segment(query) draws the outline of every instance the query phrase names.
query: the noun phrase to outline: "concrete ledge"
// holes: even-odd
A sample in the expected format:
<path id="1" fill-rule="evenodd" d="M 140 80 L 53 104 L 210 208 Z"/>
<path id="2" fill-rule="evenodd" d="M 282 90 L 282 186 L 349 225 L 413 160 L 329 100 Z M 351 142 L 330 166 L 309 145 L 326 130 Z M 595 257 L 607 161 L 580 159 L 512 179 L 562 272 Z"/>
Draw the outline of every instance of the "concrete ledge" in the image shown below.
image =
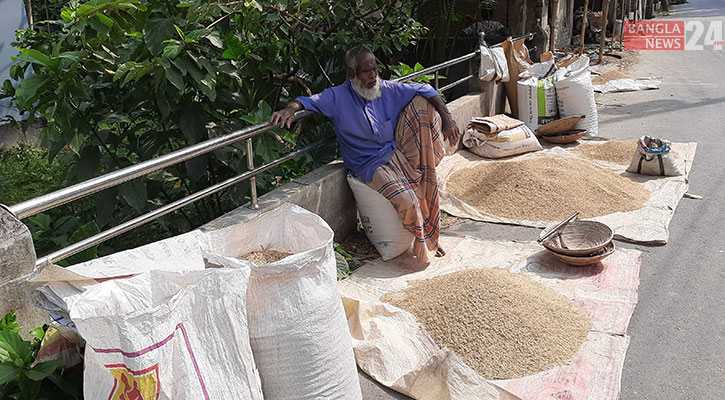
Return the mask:
<path id="1" fill-rule="evenodd" d="M 293 203 L 319 215 L 328 223 L 335 233 L 335 241 L 343 241 L 357 226 L 357 212 L 353 195 L 346 180 L 347 171 L 341 161 L 336 161 L 317 169 L 292 182 L 259 197 L 259 209 L 250 209 L 248 203 L 204 225 L 200 229 L 204 231 L 217 230 L 252 219 L 262 212 L 273 209 L 287 202 Z"/>

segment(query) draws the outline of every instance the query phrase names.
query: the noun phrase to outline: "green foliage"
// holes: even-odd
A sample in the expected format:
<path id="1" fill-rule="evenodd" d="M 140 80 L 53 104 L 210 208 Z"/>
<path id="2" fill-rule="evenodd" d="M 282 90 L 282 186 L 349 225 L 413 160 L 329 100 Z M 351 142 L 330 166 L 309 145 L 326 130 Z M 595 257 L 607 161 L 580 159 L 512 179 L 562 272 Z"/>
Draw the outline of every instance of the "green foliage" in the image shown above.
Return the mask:
<path id="1" fill-rule="evenodd" d="M 392 3 L 386 0 L 296 1 L 270 0 L 250 0 L 215 3 L 198 0 L 165 1 L 157 0 L 92 0 L 84 3 L 72 2 L 61 13 L 60 32 L 18 30 L 16 46 L 20 52 L 9 72 L 14 82 L 3 82 L 1 96 L 11 97 L 17 107 L 28 112 L 31 120 L 38 114 L 48 121 L 41 137 L 51 143 L 50 161 L 67 148 L 77 159 L 72 181 L 83 180 L 267 120 L 272 110 L 300 94 L 313 93 L 344 79 L 343 53 L 353 45 L 362 44 L 391 59 L 423 32 L 424 28 L 410 17 L 411 1 Z M 96 226 L 100 229 L 173 201 L 247 170 L 246 146 L 240 144 L 223 148 L 93 196 Z M 209 197 L 158 222 L 175 233 L 197 226 L 246 201 L 248 185 L 238 185 L 224 193 Z M 266 163 L 307 142 L 308 128 L 303 134 L 274 129 L 254 138 L 255 165 Z M 308 171 L 330 157 L 307 158 L 290 162 L 266 174 L 267 182 L 260 182 L 263 190 Z M 75 227 L 91 231 L 86 218 Z"/>
<path id="2" fill-rule="evenodd" d="M 67 185 L 71 178 L 70 173 L 76 160 L 73 154 L 67 151 L 60 153 L 52 163 L 48 162 L 48 151 L 26 144 L 21 144 L 14 148 L 6 150 L 0 150 L 0 195 L 0 203 L 11 205 L 50 191 L 59 189 Z"/>
<path id="3" fill-rule="evenodd" d="M 29 400 L 44 399 L 79 399 L 81 395 L 78 384 L 73 384 L 66 379 L 64 369 L 57 361 L 48 361 L 33 365 L 45 332 L 43 328 L 36 328 L 31 332 L 33 336 L 33 341 L 25 341 L 19 334 L 19 326 L 16 320 L 15 312 L 11 311 L 0 322 L 0 387 L 2 395 L 0 398 Z"/>
<path id="4" fill-rule="evenodd" d="M 396 66 L 391 66 L 391 69 L 395 77 L 400 77 L 405 76 L 422 70 L 425 68 L 420 63 L 416 63 L 413 67 L 401 62 Z M 422 75 L 413 79 L 413 82 L 433 84 L 435 78 L 435 74 L 425 74 L 427 75 Z M 439 74 L 439 81 L 447 79 L 443 74 Z"/>

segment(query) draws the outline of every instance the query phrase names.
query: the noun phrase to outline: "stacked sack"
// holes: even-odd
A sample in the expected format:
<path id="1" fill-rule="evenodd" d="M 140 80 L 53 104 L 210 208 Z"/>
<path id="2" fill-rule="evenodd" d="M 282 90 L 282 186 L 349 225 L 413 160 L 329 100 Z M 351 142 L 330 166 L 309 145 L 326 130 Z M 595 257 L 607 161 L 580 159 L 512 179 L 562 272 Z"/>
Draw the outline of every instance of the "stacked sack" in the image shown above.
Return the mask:
<path id="1" fill-rule="evenodd" d="M 590 58 L 586 56 L 581 56 L 574 62 L 565 67 L 557 69 L 556 65 L 552 60 L 536 64 L 519 75 L 518 88 L 518 117 L 533 131 L 537 131 L 539 127 L 560 118 L 586 116 L 573 129 L 587 129 L 587 136 L 598 136 L 598 117 L 589 67 Z"/>
<path id="2" fill-rule="evenodd" d="M 501 114 L 490 117 L 474 118 L 470 121 L 469 126 L 463 137 L 463 145 L 470 151 L 482 157 L 491 158 L 500 158 L 539 150 L 543 148 L 529 127 L 522 121 Z"/>

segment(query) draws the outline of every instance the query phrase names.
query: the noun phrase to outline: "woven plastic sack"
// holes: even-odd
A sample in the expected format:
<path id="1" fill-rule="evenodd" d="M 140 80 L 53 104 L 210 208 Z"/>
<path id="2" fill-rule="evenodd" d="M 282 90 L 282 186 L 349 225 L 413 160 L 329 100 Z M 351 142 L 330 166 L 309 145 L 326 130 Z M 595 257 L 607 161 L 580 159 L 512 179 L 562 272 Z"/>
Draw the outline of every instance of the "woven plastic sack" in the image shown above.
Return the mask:
<path id="1" fill-rule="evenodd" d="M 355 198 L 358 210 L 366 235 L 383 259 L 387 261 L 404 253 L 412 246 L 414 238 L 413 234 L 405 230 L 391 202 L 378 192 L 348 173 L 347 180 Z"/>
<path id="2" fill-rule="evenodd" d="M 500 47 L 494 47 L 490 49 L 492 55 L 494 60 L 494 64 L 496 71 L 496 80 L 503 82 L 509 82 L 510 78 L 508 65 L 505 53 L 504 48 L 499 46 Z"/>
<path id="3" fill-rule="evenodd" d="M 637 149 L 629 166 L 626 171 L 628 172 L 646 175 L 669 176 L 678 176 L 684 174 L 677 164 L 671 151 L 671 143 L 668 141 L 647 136 L 643 136 L 639 139 Z"/>
<path id="4" fill-rule="evenodd" d="M 321 217 L 302 208 L 288 203 L 274 210 L 268 211 L 249 221 L 208 233 L 211 252 L 205 255 L 208 265 L 235 268 L 252 268 L 247 295 L 247 313 L 250 343 L 261 379 L 265 400 L 286 399 L 361 399 L 361 392 L 352 347 L 352 342 L 337 285 L 337 274 L 333 243 L 333 232 Z M 257 265 L 237 258 L 250 252 L 264 249 L 292 253 L 283 259 L 264 265 Z"/>
<path id="5" fill-rule="evenodd" d="M 523 72 L 519 75 L 518 88 L 518 119 L 524 122 L 532 131 L 536 131 L 539 127 L 558 118 L 559 115 L 555 85 L 556 77 L 554 73 L 556 68 L 553 62 L 545 62 L 533 65 L 529 70 Z"/>
<path id="6" fill-rule="evenodd" d="M 561 118 L 580 116 L 587 116 L 577 124 L 574 129 L 583 129 L 587 130 L 586 136 L 598 136 L 598 117 L 589 67 L 590 60 L 588 56 L 584 55 L 568 66 L 558 71 L 555 85 L 558 108 Z"/>
<path id="7" fill-rule="evenodd" d="M 84 378 L 84 399 L 129 399 L 187 400 L 262 399 L 261 387 L 250 347 L 245 310 L 245 297 L 250 271 L 247 267 L 233 270 L 206 270 L 179 272 L 153 271 L 125 279 L 114 279 L 95 285 L 73 300 L 70 306 L 70 315 L 86 342 Z"/>
<path id="8" fill-rule="evenodd" d="M 495 135 L 488 137 L 482 134 L 476 132 L 472 129 L 467 130 L 463 138 L 463 145 L 470 151 L 482 157 L 489 158 L 500 158 L 535 151 L 542 150 L 542 146 L 531 130 L 525 125 L 521 125 L 512 129 L 502 131 Z"/>
<path id="9" fill-rule="evenodd" d="M 479 70 L 479 79 L 486 81 L 490 81 L 494 79 L 496 75 L 496 63 L 490 47 L 484 45 L 480 45 L 480 54 L 481 54 Z"/>

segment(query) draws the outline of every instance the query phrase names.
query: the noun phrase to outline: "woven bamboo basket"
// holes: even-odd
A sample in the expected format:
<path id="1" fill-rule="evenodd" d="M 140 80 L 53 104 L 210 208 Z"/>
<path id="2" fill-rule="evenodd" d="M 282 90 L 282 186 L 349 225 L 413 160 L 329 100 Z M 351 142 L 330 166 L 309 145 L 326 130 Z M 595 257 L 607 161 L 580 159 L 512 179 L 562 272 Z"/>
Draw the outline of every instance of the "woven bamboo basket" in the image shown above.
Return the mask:
<path id="1" fill-rule="evenodd" d="M 615 249 L 614 241 L 610 241 L 607 245 L 592 254 L 585 256 L 574 256 L 558 253 L 549 249 L 547 249 L 554 257 L 567 264 L 573 266 L 584 266 L 593 264 L 598 262 L 612 254 Z"/>
<path id="2" fill-rule="evenodd" d="M 587 130 L 572 130 L 565 134 L 552 136 L 541 136 L 541 138 L 549 142 L 558 144 L 562 144 L 571 143 L 576 141 L 586 135 Z"/>
<path id="3" fill-rule="evenodd" d="M 587 256 L 601 249 L 611 242 L 613 237 L 613 232 L 608 226 L 602 223 L 594 221 L 571 221 L 558 232 L 543 242 L 542 243 L 546 248 L 560 254 L 571 256 Z M 541 235 L 549 231 L 546 228 Z"/>

